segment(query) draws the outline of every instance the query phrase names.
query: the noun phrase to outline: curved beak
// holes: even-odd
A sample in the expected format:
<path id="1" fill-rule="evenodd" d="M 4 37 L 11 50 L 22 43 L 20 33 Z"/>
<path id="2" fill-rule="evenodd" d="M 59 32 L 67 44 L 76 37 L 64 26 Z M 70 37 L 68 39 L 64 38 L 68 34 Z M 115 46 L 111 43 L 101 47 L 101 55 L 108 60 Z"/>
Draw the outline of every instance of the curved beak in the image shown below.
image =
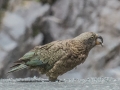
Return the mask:
<path id="1" fill-rule="evenodd" d="M 103 40 L 102 36 L 96 35 L 96 45 L 100 45 L 103 46 Z M 100 39 L 102 41 L 97 40 Z"/>

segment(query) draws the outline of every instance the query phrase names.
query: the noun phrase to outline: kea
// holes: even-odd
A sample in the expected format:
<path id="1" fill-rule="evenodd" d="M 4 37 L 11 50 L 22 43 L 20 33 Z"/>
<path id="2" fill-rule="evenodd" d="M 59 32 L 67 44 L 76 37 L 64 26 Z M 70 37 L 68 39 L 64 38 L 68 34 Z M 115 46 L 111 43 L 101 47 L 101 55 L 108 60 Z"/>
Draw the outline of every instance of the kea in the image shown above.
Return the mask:
<path id="1" fill-rule="evenodd" d="M 27 68 L 31 69 L 36 70 L 42 74 L 47 74 L 45 75 L 49 77 L 49 81 L 56 81 L 59 75 L 61 75 L 67 72 L 68 71 L 72 70 L 74 68 L 78 65 L 84 62 L 88 56 L 89 52 L 94 46 L 99 45 L 103 45 L 103 38 L 97 34 L 96 34 L 92 32 L 85 32 L 76 37 L 72 39 L 62 40 L 54 41 L 50 43 L 40 46 L 36 46 L 35 48 L 31 50 L 18 60 L 19 61 L 14 62 L 14 65 L 12 66 L 10 71 L 8 71 L 8 73 L 20 70 L 26 68 Z"/>

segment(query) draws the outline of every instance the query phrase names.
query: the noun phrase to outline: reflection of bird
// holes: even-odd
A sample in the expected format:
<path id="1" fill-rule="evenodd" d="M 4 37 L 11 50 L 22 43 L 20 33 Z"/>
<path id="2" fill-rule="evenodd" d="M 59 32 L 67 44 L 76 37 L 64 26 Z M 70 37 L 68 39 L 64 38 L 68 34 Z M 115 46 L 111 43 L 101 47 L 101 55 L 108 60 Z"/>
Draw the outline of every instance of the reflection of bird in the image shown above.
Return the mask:
<path id="1" fill-rule="evenodd" d="M 15 63 L 11 68 L 12 68 L 9 72 L 9 73 L 15 71 L 20 70 L 26 68 L 34 69 L 39 71 L 42 74 L 46 74 L 49 78 L 50 81 L 56 81 L 58 76 L 61 75 L 74 68 L 78 65 L 84 62 L 87 57 L 89 52 L 94 46 L 99 45 L 103 43 L 103 38 L 92 32 L 85 32 L 76 37 L 75 38 L 61 41 L 55 41 L 45 45 L 41 46 L 37 46 L 33 49 L 27 53 L 21 58 L 17 61 Z M 100 40 L 102 41 L 98 41 L 98 37 Z"/>

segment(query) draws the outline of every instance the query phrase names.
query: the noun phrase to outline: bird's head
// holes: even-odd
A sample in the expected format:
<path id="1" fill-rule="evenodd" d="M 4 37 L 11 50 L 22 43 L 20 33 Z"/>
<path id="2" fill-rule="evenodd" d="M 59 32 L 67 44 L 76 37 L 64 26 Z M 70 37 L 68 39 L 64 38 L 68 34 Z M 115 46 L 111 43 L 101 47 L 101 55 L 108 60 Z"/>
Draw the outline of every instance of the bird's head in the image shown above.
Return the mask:
<path id="1" fill-rule="evenodd" d="M 90 49 L 97 45 L 99 45 L 103 46 L 103 38 L 97 34 L 96 34 L 92 32 L 86 32 L 79 35 L 79 36 L 74 39 L 76 39 L 80 40 L 82 43 Z"/>

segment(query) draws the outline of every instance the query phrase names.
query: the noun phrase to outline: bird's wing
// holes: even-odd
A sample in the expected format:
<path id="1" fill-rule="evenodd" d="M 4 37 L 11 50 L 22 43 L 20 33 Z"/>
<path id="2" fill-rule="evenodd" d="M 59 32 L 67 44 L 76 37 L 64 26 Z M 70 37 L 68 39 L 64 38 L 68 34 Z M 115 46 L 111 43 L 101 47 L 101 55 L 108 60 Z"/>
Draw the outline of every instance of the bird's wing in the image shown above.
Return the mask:
<path id="1" fill-rule="evenodd" d="M 61 41 L 54 41 L 54 42 L 41 46 L 37 46 L 32 50 L 27 53 L 17 61 L 16 61 L 14 66 L 13 64 L 13 68 L 16 64 L 17 65 L 22 63 L 25 64 L 29 66 L 43 66 L 47 64 L 52 65 L 58 60 L 65 54 L 65 51 L 61 48 L 64 47 L 60 44 L 58 43 Z"/>

